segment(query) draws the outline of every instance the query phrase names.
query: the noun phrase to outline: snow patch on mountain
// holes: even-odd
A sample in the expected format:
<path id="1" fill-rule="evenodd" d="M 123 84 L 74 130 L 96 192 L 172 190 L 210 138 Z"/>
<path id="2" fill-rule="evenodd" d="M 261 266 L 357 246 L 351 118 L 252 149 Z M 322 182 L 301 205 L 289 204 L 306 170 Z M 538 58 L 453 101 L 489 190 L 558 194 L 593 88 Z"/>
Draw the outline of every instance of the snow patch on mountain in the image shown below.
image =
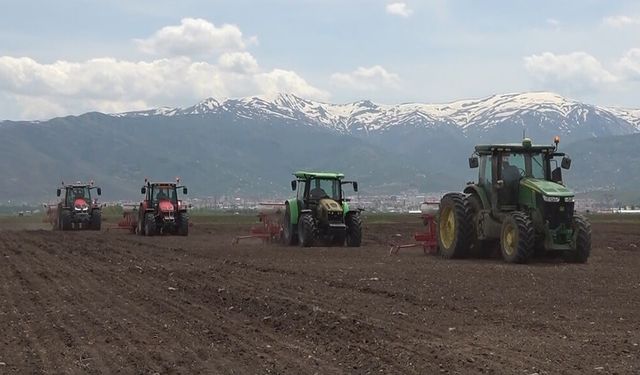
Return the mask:
<path id="1" fill-rule="evenodd" d="M 485 98 L 473 100 L 463 100 L 440 104 L 409 103 L 393 105 L 378 104 L 367 100 L 344 104 L 332 104 L 309 100 L 290 94 L 281 94 L 270 96 L 256 96 L 219 100 L 209 98 L 191 107 L 182 109 L 165 107 L 157 109 L 113 114 L 118 117 L 200 115 L 230 113 L 242 118 L 253 119 L 281 119 L 299 122 L 311 126 L 317 126 L 345 133 L 365 133 L 382 132 L 398 126 L 405 126 L 429 128 L 456 127 L 464 132 L 473 131 L 487 132 L 497 130 L 502 126 L 520 124 L 523 128 L 531 126 L 547 127 L 552 126 L 567 133 L 589 122 L 612 127 L 612 134 L 640 132 L 640 110 L 606 108 L 582 103 L 550 92 L 528 92 L 495 95 Z M 594 137 L 598 131 L 593 130 Z"/>

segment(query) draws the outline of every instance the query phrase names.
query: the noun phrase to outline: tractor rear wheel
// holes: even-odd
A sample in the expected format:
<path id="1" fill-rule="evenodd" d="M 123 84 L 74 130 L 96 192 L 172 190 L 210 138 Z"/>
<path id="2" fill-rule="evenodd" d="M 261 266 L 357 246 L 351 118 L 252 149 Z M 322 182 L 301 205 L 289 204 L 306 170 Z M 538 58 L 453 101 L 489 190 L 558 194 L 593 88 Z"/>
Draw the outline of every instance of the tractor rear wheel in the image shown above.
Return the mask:
<path id="1" fill-rule="evenodd" d="M 318 231 L 317 227 L 316 222 L 312 215 L 308 213 L 304 213 L 299 217 L 298 230 L 299 242 L 300 246 L 305 247 L 309 247 L 313 245 L 316 240 L 318 236 Z"/>
<path id="2" fill-rule="evenodd" d="M 101 230 L 101 212 L 99 211 L 94 211 L 92 214 L 89 229 L 99 231 Z"/>
<path id="3" fill-rule="evenodd" d="M 574 246 L 574 250 L 563 253 L 565 261 L 575 263 L 586 263 L 590 255 L 591 249 L 591 227 L 589 222 L 583 215 L 574 214 L 572 226 L 574 231 L 573 240 Z"/>
<path id="4" fill-rule="evenodd" d="M 469 210 L 469 206 L 466 195 L 460 193 L 448 193 L 441 199 L 440 208 L 440 216 L 437 227 L 438 241 L 441 256 L 448 259 L 453 258 L 461 258 L 468 255 L 470 246 L 472 225 Z"/>
<path id="5" fill-rule="evenodd" d="M 155 218 L 153 214 L 147 214 L 145 215 L 144 226 L 144 235 L 148 236 L 152 236 L 156 234 L 156 225 Z"/>
<path id="6" fill-rule="evenodd" d="M 347 246 L 352 247 L 360 247 L 362 240 L 362 224 L 360 216 L 358 213 L 348 213 L 345 219 L 346 229 L 346 240 Z"/>
<path id="7" fill-rule="evenodd" d="M 298 241 L 298 237 L 295 230 L 296 228 L 291 222 L 291 214 L 290 209 L 288 204 L 285 210 L 285 216 L 283 222 L 283 229 L 282 238 L 285 245 L 290 246 L 295 245 Z"/>
<path id="8" fill-rule="evenodd" d="M 184 236 L 188 236 L 189 224 L 189 218 L 187 214 L 183 214 L 179 216 L 178 221 L 178 226 L 177 231 L 178 235 Z"/>
<path id="9" fill-rule="evenodd" d="M 526 263 L 533 254 L 535 238 L 534 228 L 531 220 L 525 212 L 516 211 L 506 216 L 502 224 L 501 237 L 500 245 L 503 258 L 507 263 Z"/>

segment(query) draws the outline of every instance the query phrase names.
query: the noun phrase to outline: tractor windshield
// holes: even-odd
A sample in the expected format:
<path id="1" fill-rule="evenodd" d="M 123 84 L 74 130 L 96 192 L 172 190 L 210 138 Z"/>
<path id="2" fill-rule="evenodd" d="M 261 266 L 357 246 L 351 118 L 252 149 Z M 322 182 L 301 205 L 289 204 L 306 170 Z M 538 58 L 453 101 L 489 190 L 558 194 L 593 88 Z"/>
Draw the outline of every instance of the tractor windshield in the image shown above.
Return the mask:
<path id="1" fill-rule="evenodd" d="M 67 204 L 71 206 L 73 202 L 78 199 L 82 199 L 89 203 L 91 202 L 90 188 L 87 186 L 85 187 L 79 186 L 77 187 L 69 187 L 67 190 Z"/>
<path id="2" fill-rule="evenodd" d="M 503 155 L 502 164 L 502 176 L 505 182 L 517 180 L 522 177 L 530 177 L 539 179 L 543 179 L 545 178 L 543 158 L 541 154 L 508 153 Z"/>
<path id="3" fill-rule="evenodd" d="M 176 201 L 177 199 L 176 192 L 175 188 L 167 186 L 157 186 L 153 188 L 152 195 L 154 201 L 167 200 Z"/>
<path id="4" fill-rule="evenodd" d="M 341 200 L 341 185 L 339 180 L 335 179 L 311 179 L 310 184 L 309 191 L 310 199 L 317 200 L 325 198 L 330 198 L 336 200 Z"/>
<path id="5" fill-rule="evenodd" d="M 531 177 L 539 179 L 544 179 L 545 177 L 545 170 L 544 165 L 543 158 L 541 154 L 533 154 L 531 157 Z"/>

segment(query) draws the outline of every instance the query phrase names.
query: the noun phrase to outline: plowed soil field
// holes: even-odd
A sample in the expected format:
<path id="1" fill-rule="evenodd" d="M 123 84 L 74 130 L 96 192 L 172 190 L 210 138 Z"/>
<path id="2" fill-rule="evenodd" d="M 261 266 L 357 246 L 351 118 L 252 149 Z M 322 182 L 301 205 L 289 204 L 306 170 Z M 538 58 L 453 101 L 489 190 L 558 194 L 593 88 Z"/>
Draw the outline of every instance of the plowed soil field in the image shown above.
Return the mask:
<path id="1" fill-rule="evenodd" d="M 248 232 L 248 224 L 196 222 L 189 237 L 142 237 L 115 230 L 96 232 L 55 232 L 4 220 L 0 226 L 0 374 L 157 374 L 480 374 L 640 374 L 640 224 L 619 222 L 593 223 L 594 248 L 588 264 L 568 264 L 545 258 L 523 266 L 505 264 L 499 259 L 444 260 L 436 256 L 425 256 L 420 249 L 403 249 L 398 256 L 388 256 L 387 238 L 398 231 L 408 238 L 421 225 L 408 219 L 403 223 L 367 223 L 363 248 L 290 248 L 253 241 L 230 245 L 234 236 Z"/>

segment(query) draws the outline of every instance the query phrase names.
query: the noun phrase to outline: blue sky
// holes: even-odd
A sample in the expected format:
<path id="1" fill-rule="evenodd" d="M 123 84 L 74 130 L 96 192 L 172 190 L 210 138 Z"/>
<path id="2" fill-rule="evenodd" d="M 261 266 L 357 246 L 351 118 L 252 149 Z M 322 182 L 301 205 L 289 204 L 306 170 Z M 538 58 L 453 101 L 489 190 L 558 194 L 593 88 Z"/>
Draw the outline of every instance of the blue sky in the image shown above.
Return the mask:
<path id="1" fill-rule="evenodd" d="M 572 98 L 600 105 L 640 107 L 640 5 L 637 1 L 573 0 L 562 1 L 346 0 L 211 1 L 111 0 L 23 1 L 3 0 L 0 16 L 0 119 L 39 119 L 94 110 L 110 112 L 161 106 L 188 106 L 210 95 L 218 98 L 289 92 L 308 98 L 339 103 L 364 99 L 385 103 L 417 102 L 440 102 L 488 96 L 497 93 L 537 90 L 553 91 Z"/>

